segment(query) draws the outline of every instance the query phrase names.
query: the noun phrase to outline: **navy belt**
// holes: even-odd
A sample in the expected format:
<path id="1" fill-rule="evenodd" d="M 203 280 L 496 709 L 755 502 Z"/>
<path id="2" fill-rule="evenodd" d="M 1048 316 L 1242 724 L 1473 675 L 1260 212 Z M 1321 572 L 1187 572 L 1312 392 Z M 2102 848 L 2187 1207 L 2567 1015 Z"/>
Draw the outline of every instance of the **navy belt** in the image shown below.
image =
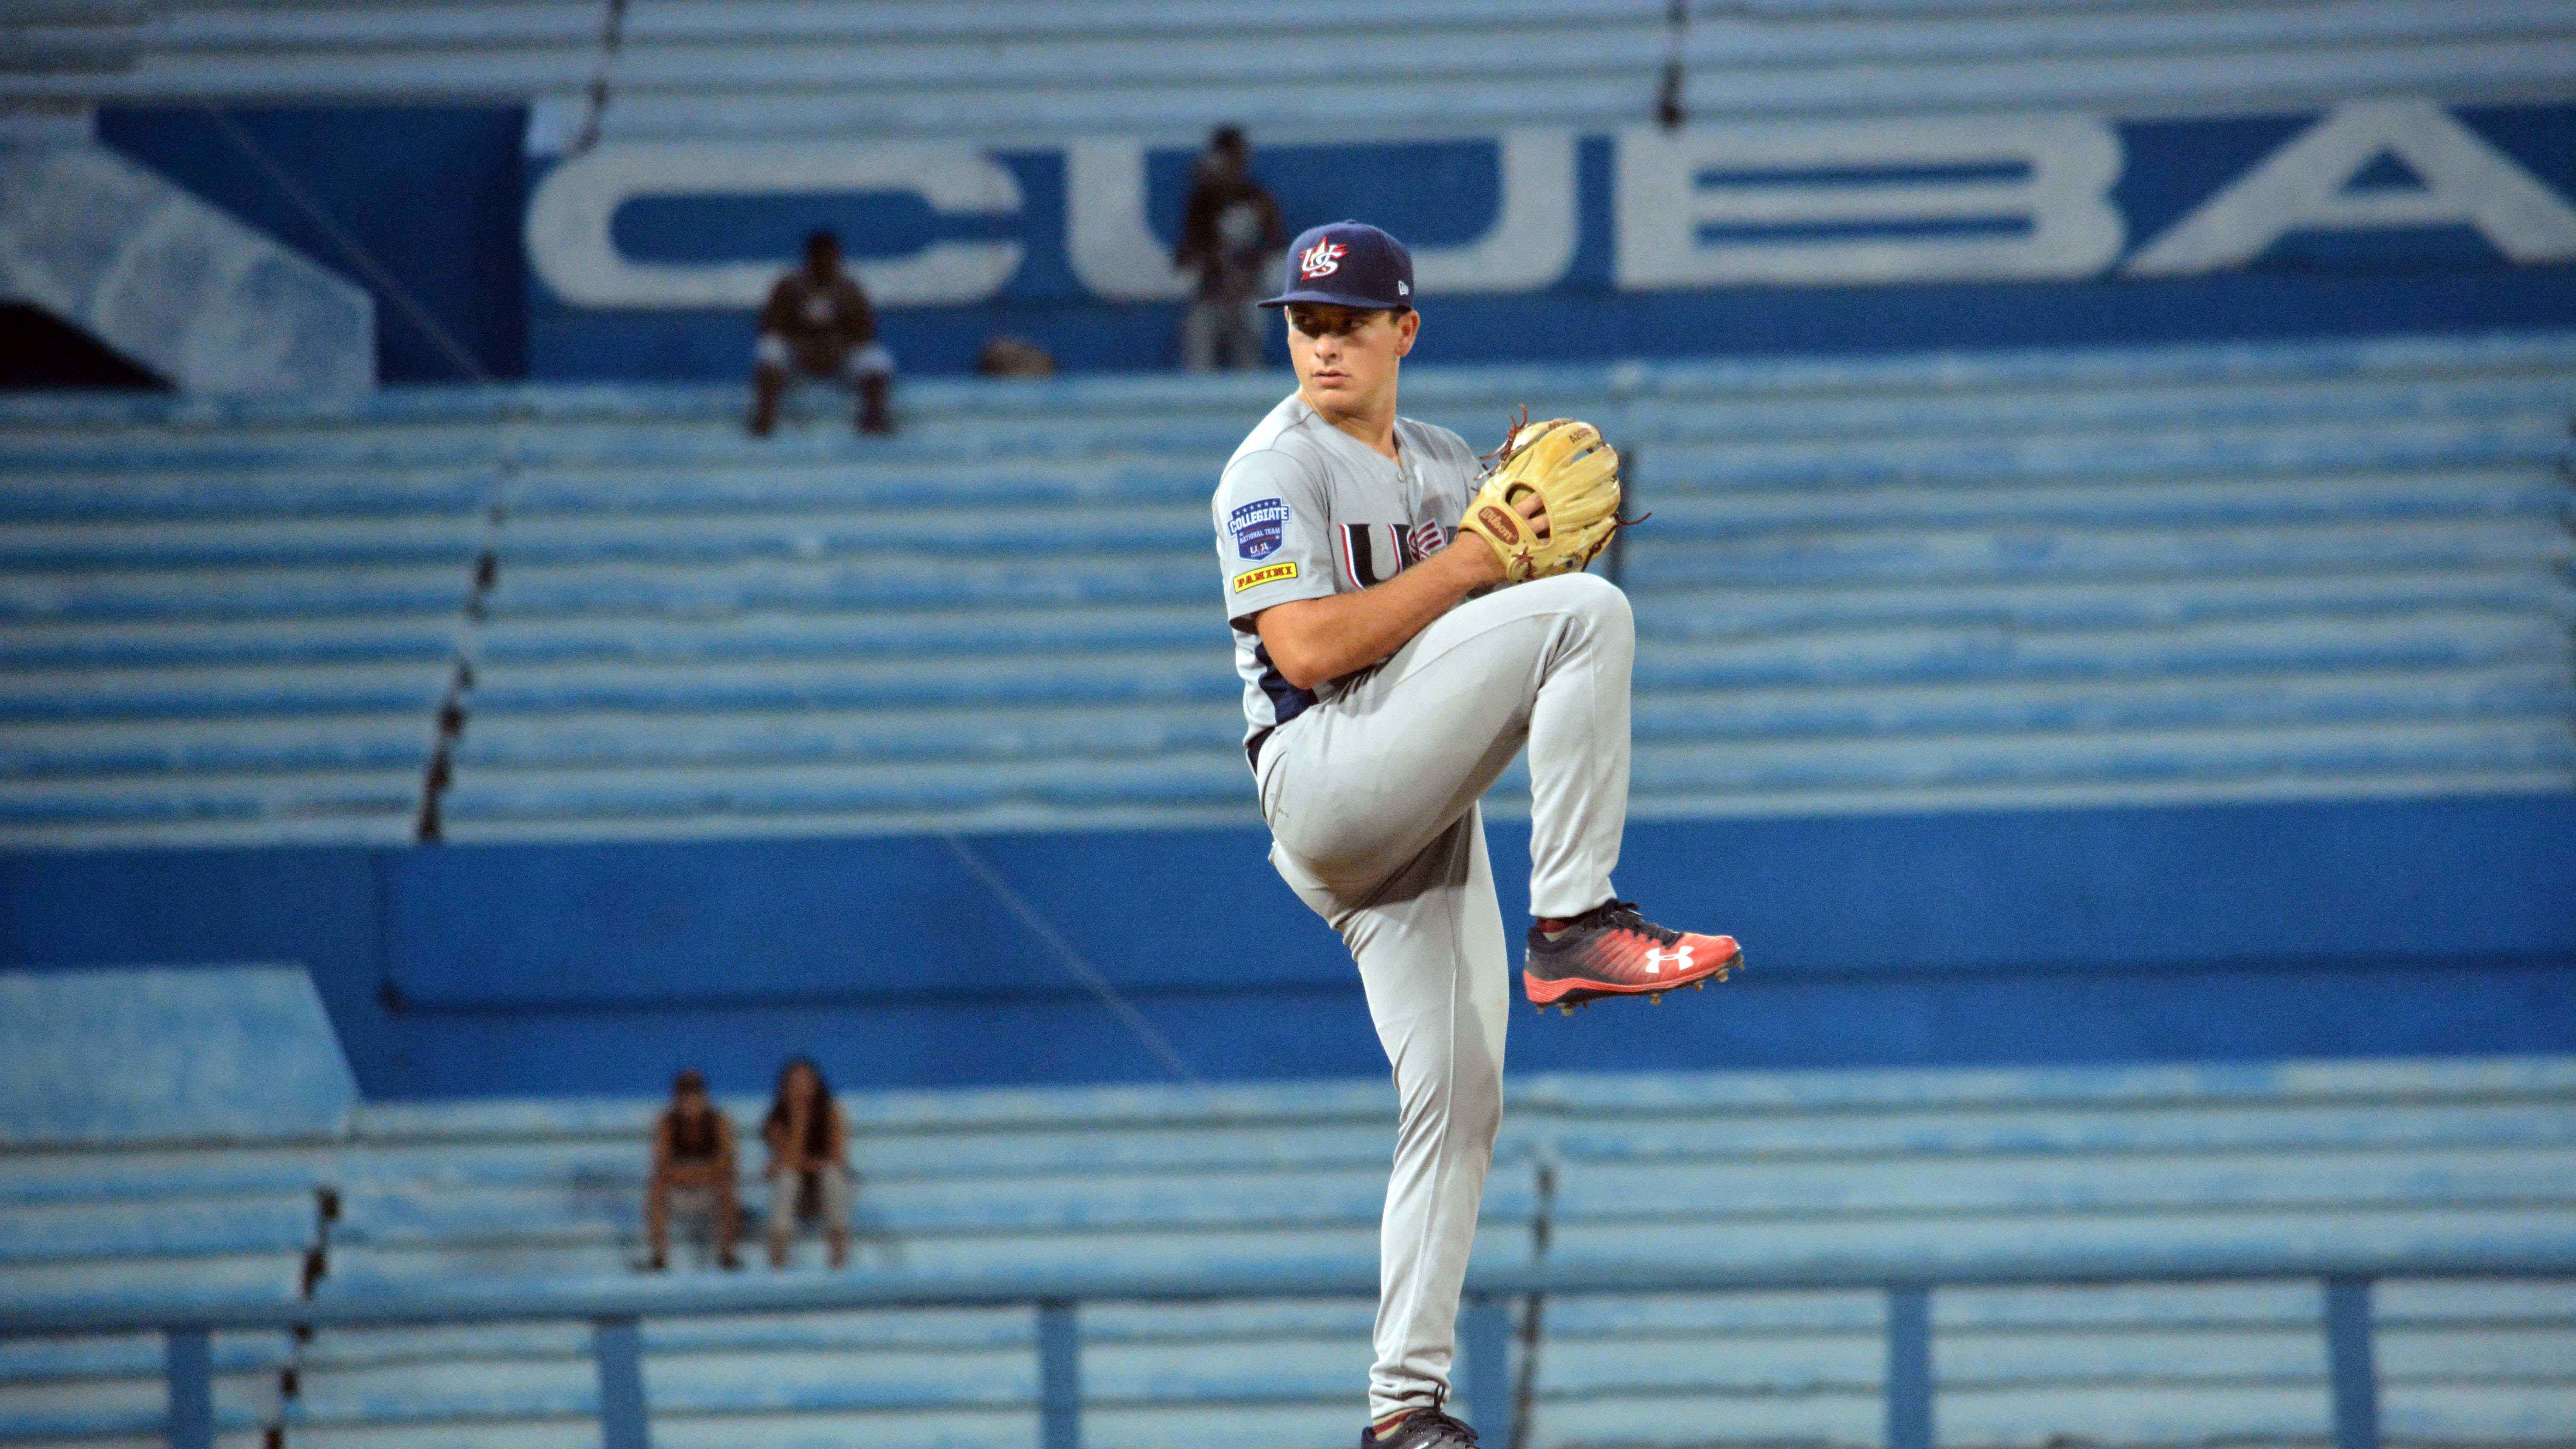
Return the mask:
<path id="1" fill-rule="evenodd" d="M 1258 762 L 1261 749 L 1269 737 L 1274 733 L 1276 726 L 1262 728 L 1248 737 L 1245 742 L 1245 748 L 1249 764 L 1257 771 Z"/>

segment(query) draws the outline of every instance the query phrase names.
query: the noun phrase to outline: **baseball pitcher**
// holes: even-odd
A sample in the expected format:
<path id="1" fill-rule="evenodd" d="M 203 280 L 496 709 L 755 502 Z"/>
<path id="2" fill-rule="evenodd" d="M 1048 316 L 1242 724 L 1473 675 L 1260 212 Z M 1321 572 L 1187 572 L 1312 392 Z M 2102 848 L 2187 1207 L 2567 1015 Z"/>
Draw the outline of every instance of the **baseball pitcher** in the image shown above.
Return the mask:
<path id="1" fill-rule="evenodd" d="M 1282 307 L 1299 388 L 1256 426 L 1227 464 L 1212 504 L 1216 543 L 1248 722 L 1245 744 L 1279 874 L 1348 944 L 1399 1090 L 1401 1122 L 1382 1226 L 1381 1288 L 1363 1449 L 1436 1449 L 1475 1443 L 1472 1429 L 1445 1413 L 1460 1295 L 1500 1120 L 1509 962 L 1477 801 L 1524 746 L 1530 754 L 1533 865 L 1523 987 L 1541 1009 L 1721 981 L 1741 958 L 1731 937 L 1676 932 L 1645 921 L 1611 886 L 1624 824 L 1630 755 L 1631 609 L 1618 587 L 1582 571 L 1621 526 L 1616 455 L 1590 426 L 1562 418 L 1516 426 L 1486 468 L 1456 434 L 1397 415 L 1398 368 L 1419 334 L 1408 250 L 1377 227 L 1343 221 L 1307 231 L 1292 243 Z"/>

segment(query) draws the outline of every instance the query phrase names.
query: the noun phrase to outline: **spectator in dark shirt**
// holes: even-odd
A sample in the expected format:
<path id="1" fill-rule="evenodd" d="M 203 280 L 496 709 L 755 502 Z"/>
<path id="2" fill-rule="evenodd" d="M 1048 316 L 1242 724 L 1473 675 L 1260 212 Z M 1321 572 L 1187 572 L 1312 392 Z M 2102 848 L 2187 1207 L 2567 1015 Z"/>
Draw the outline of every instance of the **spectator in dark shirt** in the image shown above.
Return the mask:
<path id="1" fill-rule="evenodd" d="M 810 1059 L 795 1058 L 782 1069 L 772 1107 L 763 1122 L 763 1137 L 768 1149 L 769 1208 L 765 1226 L 771 1267 L 785 1268 L 794 1228 L 801 1219 L 819 1219 L 827 1240 L 831 1267 L 846 1265 L 853 1191 L 846 1127 L 821 1072 Z"/>
<path id="2" fill-rule="evenodd" d="M 667 1268 L 670 1218 L 675 1214 L 711 1223 L 720 1266 L 729 1270 L 739 1266 L 734 1247 L 738 1231 L 735 1140 L 728 1117 L 712 1102 L 700 1073 L 684 1069 L 674 1079 L 671 1104 L 657 1118 L 646 1206 L 651 1270 Z"/>
<path id="3" fill-rule="evenodd" d="M 1197 274 L 1194 296 L 1183 322 L 1181 341 L 1183 365 L 1190 372 L 1257 369 L 1261 366 L 1262 322 L 1256 303 L 1268 290 L 1270 262 L 1288 240 L 1275 198 L 1250 175 L 1248 147 L 1241 130 L 1227 125 L 1213 132 L 1185 206 L 1174 260 L 1177 268 Z"/>
<path id="4" fill-rule="evenodd" d="M 755 436 L 765 436 L 773 429 L 778 404 L 795 374 L 841 382 L 853 388 L 861 399 L 856 423 L 862 432 L 884 434 L 894 430 L 887 406 L 893 362 L 878 338 L 872 309 L 861 285 L 843 268 L 838 239 L 828 231 L 815 231 L 806 239 L 804 265 L 776 282 L 760 315 L 755 350 L 755 405 L 748 427 Z"/>

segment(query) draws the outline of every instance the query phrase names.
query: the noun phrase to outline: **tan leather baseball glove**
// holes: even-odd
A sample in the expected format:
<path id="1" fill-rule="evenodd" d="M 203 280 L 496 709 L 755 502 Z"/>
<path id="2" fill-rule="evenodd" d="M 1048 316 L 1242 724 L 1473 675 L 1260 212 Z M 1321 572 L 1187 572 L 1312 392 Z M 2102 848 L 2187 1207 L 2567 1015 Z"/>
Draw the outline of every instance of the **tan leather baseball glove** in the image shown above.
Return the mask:
<path id="1" fill-rule="evenodd" d="M 1582 569 L 1606 547 L 1623 521 L 1618 516 L 1621 494 L 1617 454 L 1589 423 L 1559 418 L 1516 425 L 1492 460 L 1459 526 L 1486 539 L 1503 562 L 1508 582 L 1516 583 Z M 1535 493 L 1544 503 L 1547 530 L 1543 533 L 1516 507 L 1521 499 Z"/>

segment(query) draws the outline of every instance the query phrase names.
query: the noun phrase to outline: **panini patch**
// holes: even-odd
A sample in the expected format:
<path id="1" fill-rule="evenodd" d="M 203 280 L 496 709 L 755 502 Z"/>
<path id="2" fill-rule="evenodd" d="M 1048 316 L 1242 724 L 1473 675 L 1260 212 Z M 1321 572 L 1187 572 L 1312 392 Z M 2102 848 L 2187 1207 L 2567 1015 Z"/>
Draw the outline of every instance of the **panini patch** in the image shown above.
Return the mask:
<path id="1" fill-rule="evenodd" d="M 1234 577 L 1231 590 L 1237 594 L 1264 584 L 1293 579 L 1298 576 L 1298 565 L 1293 561 L 1286 561 L 1247 571 Z"/>

